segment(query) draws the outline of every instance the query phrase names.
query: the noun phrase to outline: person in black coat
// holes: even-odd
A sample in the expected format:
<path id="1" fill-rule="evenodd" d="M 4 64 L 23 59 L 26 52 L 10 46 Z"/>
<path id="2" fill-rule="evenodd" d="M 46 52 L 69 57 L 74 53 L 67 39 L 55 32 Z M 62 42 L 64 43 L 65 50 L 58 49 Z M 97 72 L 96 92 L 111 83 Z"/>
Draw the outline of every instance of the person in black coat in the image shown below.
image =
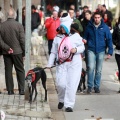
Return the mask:
<path id="1" fill-rule="evenodd" d="M 83 8 L 83 12 L 82 13 L 79 17 L 80 18 L 78 18 L 80 22 L 85 18 L 85 12 L 90 9 L 89 8 L 88 6 L 84 6 Z"/>
<path id="2" fill-rule="evenodd" d="M 85 13 L 85 17 L 81 23 L 83 28 L 83 32 L 82 35 L 84 35 L 84 33 L 88 24 L 91 19 L 92 15 L 92 12 L 89 10 L 88 9 Z M 87 64 L 88 58 L 87 55 L 88 57 L 87 50 L 87 44 L 85 44 L 85 58 L 86 68 L 87 70 Z"/>
<path id="3" fill-rule="evenodd" d="M 113 40 L 113 44 L 116 46 L 115 51 L 115 58 L 117 63 L 119 74 L 118 75 L 118 79 L 120 83 L 120 18 L 119 16 L 118 22 L 117 22 L 112 35 Z M 118 92 L 120 93 L 120 88 Z"/>
<path id="4" fill-rule="evenodd" d="M 112 23 L 113 17 L 113 16 L 111 12 L 112 11 L 110 11 L 106 9 L 106 5 L 104 5 L 106 4 L 102 5 L 102 16 L 104 19 L 104 15 L 107 14 L 109 21 L 111 21 Z"/>
<path id="5" fill-rule="evenodd" d="M 37 29 L 41 22 L 39 14 L 36 12 L 36 9 L 34 5 L 32 5 L 31 8 L 32 12 L 31 19 L 31 30 L 34 31 L 32 30 Z"/>

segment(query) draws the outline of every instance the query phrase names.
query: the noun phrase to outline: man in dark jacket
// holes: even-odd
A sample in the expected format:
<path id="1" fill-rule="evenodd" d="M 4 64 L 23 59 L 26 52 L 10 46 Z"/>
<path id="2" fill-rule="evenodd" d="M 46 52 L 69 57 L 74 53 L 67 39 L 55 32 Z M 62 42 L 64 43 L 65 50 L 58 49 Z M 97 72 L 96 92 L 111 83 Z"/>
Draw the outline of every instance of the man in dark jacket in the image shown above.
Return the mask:
<path id="1" fill-rule="evenodd" d="M 14 53 L 10 54 L 7 51 L 3 50 L 2 51 L 3 56 L 4 60 L 5 68 L 5 75 L 6 85 L 8 93 L 8 95 L 14 94 L 14 86 L 12 72 L 13 65 L 14 65 L 16 72 L 18 84 L 19 92 L 20 95 L 22 95 L 24 94 L 24 90 L 25 74 L 23 62 L 23 58 L 25 55 L 25 38 L 23 26 L 21 24 L 14 20 L 15 11 L 12 9 L 10 9 L 8 13 L 8 20 L 3 23 L 2 23 L 0 28 L 1 38 L 5 44 L 13 50 L 12 52 Z"/>
<path id="2" fill-rule="evenodd" d="M 113 16 L 111 12 L 112 11 L 110 11 L 106 9 L 106 5 L 104 5 L 106 4 L 102 5 L 102 16 L 104 19 L 104 15 L 107 14 L 108 18 L 108 20 L 112 22 L 113 18 Z"/>
<path id="3" fill-rule="evenodd" d="M 41 22 L 39 14 L 36 12 L 36 9 L 34 5 L 32 5 L 31 8 L 32 12 L 31 19 L 31 30 L 34 31 L 32 30 L 37 29 Z"/>
<path id="4" fill-rule="evenodd" d="M 110 58 L 113 52 L 112 39 L 112 37 L 109 29 L 107 25 L 103 22 L 102 17 L 102 16 L 99 12 L 95 12 L 93 18 L 94 19 L 90 21 L 86 29 L 84 37 L 85 40 L 82 41 L 85 41 L 83 42 L 88 44 L 88 66 L 87 64 L 88 70 L 87 68 L 88 72 L 88 88 L 87 92 L 90 93 L 91 93 L 92 88 L 94 87 L 95 93 L 100 93 L 100 85 L 101 77 L 102 65 L 104 58 L 106 46 L 106 44 L 108 48 L 108 52 L 107 59 L 109 59 Z M 94 74 L 95 71 L 95 76 Z"/>
<path id="5" fill-rule="evenodd" d="M 80 18 L 78 18 L 80 22 L 85 18 L 85 12 L 90 9 L 89 8 L 88 6 L 84 6 L 83 8 L 83 12 L 82 13 L 79 17 Z"/>
<path id="6" fill-rule="evenodd" d="M 91 19 L 92 15 L 92 12 L 89 10 L 88 9 L 85 13 L 85 17 L 81 23 L 83 28 L 83 29 L 82 38 L 83 36 L 85 31 L 88 24 Z M 88 55 L 87 48 L 87 44 L 85 44 L 85 49 L 84 54 L 85 52 L 85 57 L 86 69 L 87 71 L 87 67 L 88 61 L 87 63 L 88 59 Z"/>

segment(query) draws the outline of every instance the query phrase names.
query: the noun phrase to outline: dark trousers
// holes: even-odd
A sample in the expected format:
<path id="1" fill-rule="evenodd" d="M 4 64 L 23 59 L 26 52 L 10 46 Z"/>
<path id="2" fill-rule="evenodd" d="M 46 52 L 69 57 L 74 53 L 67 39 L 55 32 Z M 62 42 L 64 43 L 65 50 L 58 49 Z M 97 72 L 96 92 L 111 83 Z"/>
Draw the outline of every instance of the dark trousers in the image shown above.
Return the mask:
<path id="1" fill-rule="evenodd" d="M 48 54 L 50 55 L 52 47 L 53 40 L 48 40 Z"/>
<path id="2" fill-rule="evenodd" d="M 20 90 L 24 90 L 25 82 L 25 73 L 24 69 L 23 60 L 22 54 L 18 54 L 16 55 L 3 55 L 4 59 L 5 69 L 5 75 L 6 85 L 7 91 L 14 90 L 13 76 L 12 73 L 13 65 L 14 65 L 16 72 L 17 79 L 18 83 L 18 89 Z"/>
<path id="3" fill-rule="evenodd" d="M 117 63 L 119 74 L 118 79 L 119 77 L 119 82 L 120 80 L 120 55 L 119 54 L 115 54 L 115 58 Z"/>

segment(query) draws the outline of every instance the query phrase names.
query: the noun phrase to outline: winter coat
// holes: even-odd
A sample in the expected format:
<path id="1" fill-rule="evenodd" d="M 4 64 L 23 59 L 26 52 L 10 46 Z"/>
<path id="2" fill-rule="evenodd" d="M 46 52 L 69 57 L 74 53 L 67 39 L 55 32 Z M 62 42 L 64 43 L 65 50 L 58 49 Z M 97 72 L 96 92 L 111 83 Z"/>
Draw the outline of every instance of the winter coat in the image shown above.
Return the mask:
<path id="1" fill-rule="evenodd" d="M 59 18 L 55 19 L 51 18 L 48 18 L 45 22 L 45 26 L 47 30 L 47 39 L 49 40 L 53 40 L 57 33 L 56 29 L 60 26 L 60 19 Z"/>
<path id="2" fill-rule="evenodd" d="M 38 13 L 34 12 L 33 14 L 32 12 L 31 19 L 31 30 L 34 31 L 32 30 L 37 29 L 41 22 L 40 17 Z"/>
<path id="3" fill-rule="evenodd" d="M 83 31 L 83 28 L 80 21 L 78 19 L 74 19 L 73 22 L 78 24 L 79 28 L 80 35 Z"/>
<path id="4" fill-rule="evenodd" d="M 112 35 L 113 41 L 114 46 L 115 45 L 117 50 L 120 50 L 120 29 L 117 25 L 117 27 L 115 27 Z"/>
<path id="5" fill-rule="evenodd" d="M 9 18 L 9 19 L 1 24 L 0 31 L 1 37 L 4 43 L 8 45 L 9 47 L 13 49 L 13 53 L 14 55 L 17 54 L 23 54 L 24 57 L 25 53 L 25 36 L 23 26 L 19 23 L 13 19 L 11 18 Z M 4 50 L 2 50 L 3 55 L 4 54 L 9 54 Z"/>
<path id="6" fill-rule="evenodd" d="M 110 30 L 112 29 L 112 24 L 110 20 L 108 19 L 104 19 L 104 21 L 106 24 L 106 26 L 107 24 Z"/>
<path id="7" fill-rule="evenodd" d="M 111 11 L 106 10 L 106 11 L 102 13 L 102 17 L 104 18 L 104 14 L 107 14 L 108 15 L 108 19 L 112 22 L 113 18 L 113 16 L 111 12 Z"/>
<path id="8" fill-rule="evenodd" d="M 87 40 L 88 48 L 88 50 L 90 50 L 96 53 L 99 53 L 105 51 L 107 45 L 108 49 L 108 54 L 111 54 L 111 56 L 113 52 L 112 37 L 112 36 L 108 27 L 104 22 L 105 21 L 101 20 L 101 23 L 98 27 L 98 28 L 95 27 L 93 23 L 95 22 L 92 20 L 91 20 L 86 28 L 84 36 L 84 39 Z"/>
<path id="9" fill-rule="evenodd" d="M 84 18 L 84 19 L 81 23 L 83 28 L 82 37 L 84 36 L 84 33 L 89 22 L 89 20 L 88 20 Z"/>

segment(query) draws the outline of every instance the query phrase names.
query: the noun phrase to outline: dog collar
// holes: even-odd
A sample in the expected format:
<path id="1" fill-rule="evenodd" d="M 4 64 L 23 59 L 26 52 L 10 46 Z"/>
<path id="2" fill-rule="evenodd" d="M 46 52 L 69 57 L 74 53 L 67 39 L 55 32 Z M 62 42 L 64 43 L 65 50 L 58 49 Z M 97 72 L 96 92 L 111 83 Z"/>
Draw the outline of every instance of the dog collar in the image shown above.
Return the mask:
<path id="1" fill-rule="evenodd" d="M 32 82 L 34 82 L 36 77 L 36 75 L 34 71 L 33 70 L 29 70 L 27 74 L 27 76 L 30 74 L 32 74 Z"/>

